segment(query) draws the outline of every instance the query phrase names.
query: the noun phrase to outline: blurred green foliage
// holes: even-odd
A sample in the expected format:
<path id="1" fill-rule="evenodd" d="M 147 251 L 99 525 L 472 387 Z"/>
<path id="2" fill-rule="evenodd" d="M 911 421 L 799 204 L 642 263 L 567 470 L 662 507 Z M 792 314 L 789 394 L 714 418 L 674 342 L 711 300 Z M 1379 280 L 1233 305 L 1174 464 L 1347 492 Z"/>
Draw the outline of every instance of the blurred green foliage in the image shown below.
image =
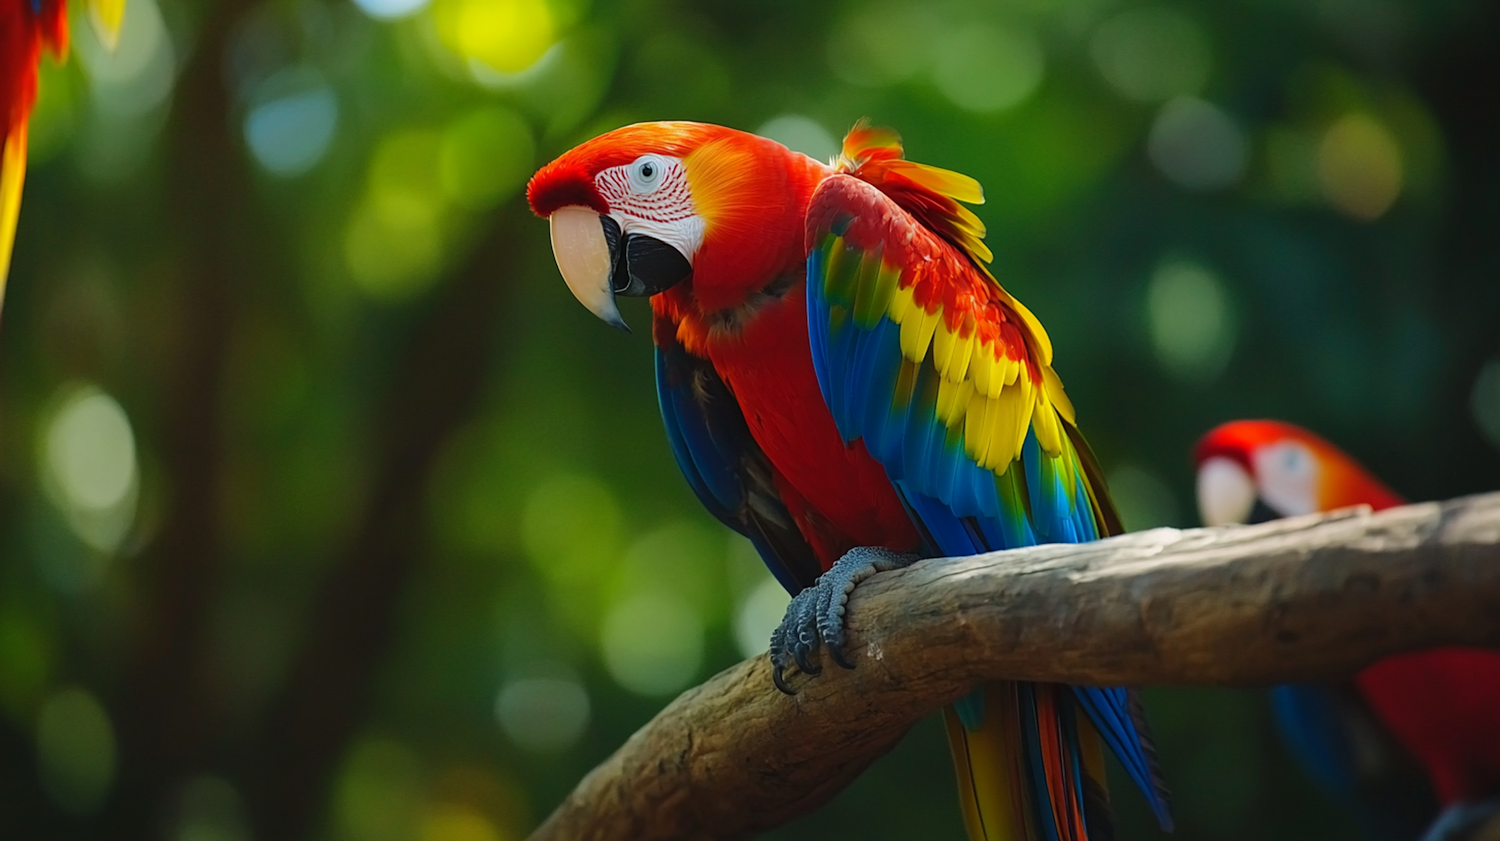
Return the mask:
<path id="1" fill-rule="evenodd" d="M 549 0 L 275 0 L 259 3 L 129 0 L 119 51 L 108 54 L 76 19 L 74 59 L 45 68 L 0 353 L 0 820 L 24 838 L 266 839 L 294 831 L 342 841 L 520 839 L 585 774 L 678 691 L 757 649 L 785 602 L 748 547 L 704 514 L 677 473 L 659 427 L 648 339 L 606 330 L 570 299 L 551 262 L 545 226 L 523 211 L 523 181 L 542 162 L 595 133 L 638 119 L 699 119 L 762 132 L 821 157 L 861 115 L 898 128 L 912 157 L 979 177 L 996 275 L 1046 323 L 1083 428 L 1102 458 L 1129 527 L 1194 524 L 1189 445 L 1213 424 L 1235 417 L 1280 417 L 1338 440 L 1413 499 L 1492 489 L 1500 475 L 1500 77 L 1496 6 L 1479 0 L 1337 0 L 1164 5 L 1105 0 L 837 4 Z M 1366 830 L 1312 791 L 1276 744 L 1259 690 L 1150 688 L 1147 697 L 1185 839 L 1356 838 Z M 961 837 L 944 743 L 930 720 L 826 809 L 768 835 L 776 839 Z M 1158 837 L 1141 802 L 1116 785 L 1124 838 Z"/>

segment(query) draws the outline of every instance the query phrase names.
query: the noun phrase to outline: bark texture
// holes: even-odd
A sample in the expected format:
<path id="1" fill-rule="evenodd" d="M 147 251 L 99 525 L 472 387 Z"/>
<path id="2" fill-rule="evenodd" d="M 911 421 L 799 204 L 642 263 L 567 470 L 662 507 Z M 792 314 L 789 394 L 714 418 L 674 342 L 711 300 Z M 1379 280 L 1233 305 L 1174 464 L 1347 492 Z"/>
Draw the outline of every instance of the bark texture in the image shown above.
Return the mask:
<path id="1" fill-rule="evenodd" d="M 1500 646 L 1500 493 L 1372 512 L 1362 508 L 1244 527 L 1140 532 L 1084 545 L 1050 545 L 963 558 L 937 559 L 876 576 L 858 587 L 849 603 L 851 672 L 829 665 L 819 677 L 792 674 L 795 697 L 775 691 L 765 654 L 738 664 L 678 697 L 587 777 L 532 836 L 533 841 L 732 838 L 776 826 L 820 806 L 893 745 L 915 721 L 991 678 L 1107 685 L 1156 683 L 1250 685 L 1344 676 L 1383 656 L 1440 645 Z"/>

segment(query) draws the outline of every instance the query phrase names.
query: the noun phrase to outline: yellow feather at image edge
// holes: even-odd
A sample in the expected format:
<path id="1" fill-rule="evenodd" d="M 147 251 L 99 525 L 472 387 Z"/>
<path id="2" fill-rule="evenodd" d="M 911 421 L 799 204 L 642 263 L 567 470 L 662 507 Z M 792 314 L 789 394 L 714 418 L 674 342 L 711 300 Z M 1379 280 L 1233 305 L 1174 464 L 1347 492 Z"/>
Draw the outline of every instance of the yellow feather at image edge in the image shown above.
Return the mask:
<path id="1" fill-rule="evenodd" d="M 117 45 L 125 7 L 125 0 L 89 0 L 88 5 L 91 23 L 100 42 L 112 52 Z"/>
<path id="2" fill-rule="evenodd" d="M 2 304 L 19 212 L 20 201 L 25 171 L 26 143 L 27 139 L 26 128 L 24 124 L 12 131 L 5 141 L 3 152 L 0 152 L 0 304 Z"/>

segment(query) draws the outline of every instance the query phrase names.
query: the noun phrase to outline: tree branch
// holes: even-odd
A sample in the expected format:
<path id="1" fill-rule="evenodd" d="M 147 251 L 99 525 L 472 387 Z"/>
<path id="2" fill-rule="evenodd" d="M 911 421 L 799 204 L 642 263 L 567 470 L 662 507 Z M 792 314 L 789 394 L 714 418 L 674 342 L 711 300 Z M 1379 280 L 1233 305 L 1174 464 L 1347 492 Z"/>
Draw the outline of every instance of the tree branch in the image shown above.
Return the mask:
<path id="1" fill-rule="evenodd" d="M 1089 684 L 1259 684 L 1347 675 L 1381 656 L 1440 645 L 1500 646 L 1500 493 L 1372 512 L 1360 508 L 1239 528 L 1147 531 L 1083 545 L 1050 545 L 964 558 L 931 560 L 872 578 L 857 589 L 849 604 L 851 672 L 830 666 L 817 678 L 795 675 L 796 697 L 774 690 L 765 654 L 738 664 L 677 698 L 588 776 L 533 835 L 532 840 L 730 838 L 777 826 L 822 804 L 895 743 L 912 723 L 989 679 L 1020 679 Z"/>

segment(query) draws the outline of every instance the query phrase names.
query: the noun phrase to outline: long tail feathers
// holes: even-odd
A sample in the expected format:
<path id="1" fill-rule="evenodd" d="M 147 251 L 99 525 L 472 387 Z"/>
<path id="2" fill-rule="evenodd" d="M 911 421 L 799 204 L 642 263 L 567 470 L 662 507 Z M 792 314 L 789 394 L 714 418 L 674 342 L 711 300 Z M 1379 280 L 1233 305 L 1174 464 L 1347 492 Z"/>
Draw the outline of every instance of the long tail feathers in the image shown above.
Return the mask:
<path id="1" fill-rule="evenodd" d="M 0 304 L 2 306 L 17 221 L 25 172 L 27 130 L 24 122 L 11 129 L 0 152 Z"/>
<path id="2" fill-rule="evenodd" d="M 955 707 L 944 708 L 945 722 L 956 773 L 965 823 L 971 841 L 1029 841 L 1033 836 L 1027 831 L 1025 801 L 1019 770 L 1012 759 L 1019 753 L 1019 721 L 1013 684 L 990 684 L 983 688 L 978 726 L 966 725 Z"/>
<path id="3" fill-rule="evenodd" d="M 1050 684 L 1005 683 L 988 683 L 972 696 L 945 710 L 945 721 L 955 766 L 966 827 L 971 841 L 1107 841 L 1113 836 L 1105 775 L 1102 742 L 1090 721 L 1073 709 L 1076 703 L 1067 688 Z"/>

